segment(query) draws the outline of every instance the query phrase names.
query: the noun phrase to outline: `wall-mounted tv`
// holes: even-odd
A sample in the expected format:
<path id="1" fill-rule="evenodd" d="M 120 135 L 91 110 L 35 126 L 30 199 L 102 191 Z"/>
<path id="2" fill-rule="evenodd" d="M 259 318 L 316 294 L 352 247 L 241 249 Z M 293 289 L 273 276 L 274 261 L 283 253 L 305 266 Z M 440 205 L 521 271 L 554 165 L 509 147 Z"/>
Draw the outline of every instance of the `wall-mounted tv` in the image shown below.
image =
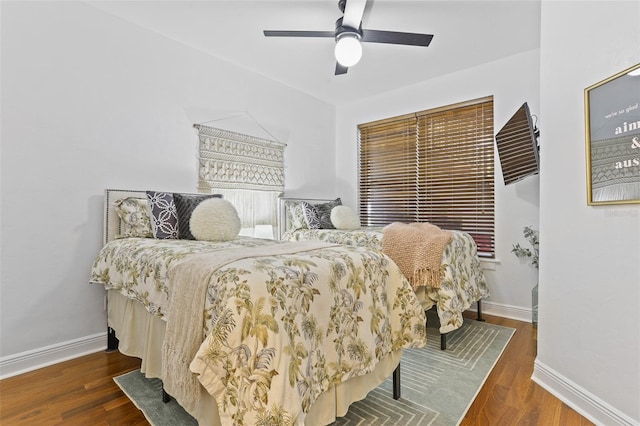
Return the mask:
<path id="1" fill-rule="evenodd" d="M 528 105 L 526 101 L 507 122 L 496 135 L 496 143 L 501 165 L 505 186 L 519 181 L 529 176 L 534 175 L 539 173 L 539 148 L 538 141 L 539 131 L 533 124 Z"/>

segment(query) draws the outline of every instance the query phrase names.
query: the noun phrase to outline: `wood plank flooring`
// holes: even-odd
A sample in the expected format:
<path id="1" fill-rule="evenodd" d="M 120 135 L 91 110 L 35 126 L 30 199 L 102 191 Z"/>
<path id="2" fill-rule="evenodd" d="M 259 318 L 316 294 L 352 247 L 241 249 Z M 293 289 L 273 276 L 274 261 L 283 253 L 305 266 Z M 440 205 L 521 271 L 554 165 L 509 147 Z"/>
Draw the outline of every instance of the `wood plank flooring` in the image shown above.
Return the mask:
<path id="1" fill-rule="evenodd" d="M 530 379 L 533 373 L 533 366 L 537 351 L 537 329 L 529 323 L 483 314 L 487 322 L 517 329 L 514 335 L 461 423 L 461 426 L 481 425 L 528 426 L 541 425 L 548 426 L 593 426 L 592 422 L 583 417 Z M 476 315 L 472 312 L 465 312 L 464 317 L 475 319 Z"/>
<path id="2" fill-rule="evenodd" d="M 99 352 L 0 381 L 0 425 L 6 426 L 37 425 L 108 425 L 112 426 L 131 425 L 148 425 L 146 419 L 122 392 L 112 378 L 140 367 L 140 360 L 122 355 L 118 352 Z M 485 319 L 491 323 L 516 328 L 516 332 L 462 422 L 460 426 L 479 425 L 509 425 L 542 425 L 583 426 L 594 425 L 539 386 L 530 380 L 536 353 L 537 329 L 530 324 L 484 314 Z M 469 312 L 464 315 L 475 319 L 475 313 Z"/>

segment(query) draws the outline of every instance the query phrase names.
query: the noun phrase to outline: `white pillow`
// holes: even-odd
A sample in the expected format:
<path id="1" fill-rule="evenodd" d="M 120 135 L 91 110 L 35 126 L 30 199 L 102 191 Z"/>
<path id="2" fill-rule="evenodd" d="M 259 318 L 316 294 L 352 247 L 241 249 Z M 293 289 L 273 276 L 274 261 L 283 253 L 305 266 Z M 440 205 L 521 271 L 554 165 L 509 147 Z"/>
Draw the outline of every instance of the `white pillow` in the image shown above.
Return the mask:
<path id="1" fill-rule="evenodd" d="M 333 208 L 330 215 L 331 221 L 333 225 L 336 229 L 343 230 L 351 230 L 360 229 L 361 223 L 358 216 L 354 210 L 347 206 L 342 205 L 338 205 Z"/>
<path id="2" fill-rule="evenodd" d="M 220 198 L 210 198 L 200 203 L 193 211 L 189 223 L 190 229 L 192 234 L 196 240 L 211 241 L 229 241 L 238 236 L 241 228 L 241 222 L 238 214 L 234 206 L 227 200 Z"/>

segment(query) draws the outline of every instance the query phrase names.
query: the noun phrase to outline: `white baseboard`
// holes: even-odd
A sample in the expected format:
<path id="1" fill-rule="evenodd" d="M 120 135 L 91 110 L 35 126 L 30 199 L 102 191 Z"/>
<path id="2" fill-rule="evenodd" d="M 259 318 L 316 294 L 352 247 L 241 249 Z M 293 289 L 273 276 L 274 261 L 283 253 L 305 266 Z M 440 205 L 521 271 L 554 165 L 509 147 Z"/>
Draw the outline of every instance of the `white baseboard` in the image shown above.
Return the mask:
<path id="1" fill-rule="evenodd" d="M 52 345 L 0 358 L 0 380 L 72 359 L 89 354 L 105 350 L 107 346 L 107 333 L 105 332 Z"/>
<path id="2" fill-rule="evenodd" d="M 531 379 L 586 418 L 597 425 L 603 425 L 612 426 L 616 425 L 627 426 L 639 426 L 639 422 L 620 412 L 616 409 L 547 366 L 536 359 L 534 363 L 534 371 Z"/>
<path id="3" fill-rule="evenodd" d="M 532 313 L 531 308 L 526 308 L 515 306 L 495 303 L 483 299 L 481 302 L 482 313 L 521 321 L 530 323 L 532 320 Z M 470 310 L 476 312 L 477 304 L 471 304 Z"/>

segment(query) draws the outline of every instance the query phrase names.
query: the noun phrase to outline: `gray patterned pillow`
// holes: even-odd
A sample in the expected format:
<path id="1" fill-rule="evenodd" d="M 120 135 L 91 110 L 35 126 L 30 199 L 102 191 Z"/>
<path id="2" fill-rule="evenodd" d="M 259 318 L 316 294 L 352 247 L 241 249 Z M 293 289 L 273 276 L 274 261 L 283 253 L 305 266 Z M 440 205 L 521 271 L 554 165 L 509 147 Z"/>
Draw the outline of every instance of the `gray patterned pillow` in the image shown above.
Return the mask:
<path id="1" fill-rule="evenodd" d="M 212 198 L 222 198 L 222 194 L 195 194 L 173 193 L 173 197 L 176 208 L 178 224 L 179 236 L 180 239 L 188 239 L 193 240 L 197 239 L 193 235 L 190 229 L 190 219 L 195 208 L 204 200 Z"/>
<path id="2" fill-rule="evenodd" d="M 301 203 L 303 210 L 304 215 L 306 224 L 308 229 L 321 229 L 320 222 L 317 210 L 313 204 L 303 201 Z"/>
<path id="3" fill-rule="evenodd" d="M 326 203 L 311 204 L 307 202 L 301 202 L 303 209 L 306 223 L 309 229 L 336 229 L 331 222 L 331 210 L 336 206 L 342 204 L 340 197 L 334 200 Z"/>
<path id="4" fill-rule="evenodd" d="M 149 214 L 149 204 L 146 198 L 127 197 L 122 199 L 116 200 L 113 204 L 116 212 L 120 219 L 120 232 L 115 238 L 137 237 L 142 238 L 149 238 L 153 237 L 152 229 Z"/>
<path id="5" fill-rule="evenodd" d="M 287 212 L 287 218 L 290 225 L 289 230 L 293 231 L 300 229 L 307 229 L 307 225 L 305 219 L 303 207 L 301 202 L 285 201 L 285 208 Z"/>
<path id="6" fill-rule="evenodd" d="M 178 239 L 179 235 L 178 220 L 173 194 L 168 192 L 146 191 L 151 214 L 151 222 L 154 237 L 158 239 Z"/>
<path id="7" fill-rule="evenodd" d="M 335 200 L 325 203 L 314 204 L 315 206 L 320 224 L 320 229 L 335 229 L 335 228 L 331 221 L 331 211 L 335 206 L 342 205 L 341 198 L 336 198 Z"/>

